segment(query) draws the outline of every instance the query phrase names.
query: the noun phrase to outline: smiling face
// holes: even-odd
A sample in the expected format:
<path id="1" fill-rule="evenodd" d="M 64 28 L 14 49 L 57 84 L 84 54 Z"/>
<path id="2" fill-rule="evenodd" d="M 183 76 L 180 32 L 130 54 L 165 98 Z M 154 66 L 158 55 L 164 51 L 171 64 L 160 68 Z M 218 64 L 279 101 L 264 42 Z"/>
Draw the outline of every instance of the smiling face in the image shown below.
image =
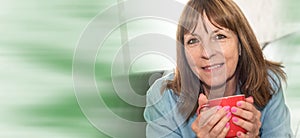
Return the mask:
<path id="1" fill-rule="evenodd" d="M 238 38 L 236 34 L 230 30 L 226 28 L 220 26 L 216 26 L 211 23 L 208 19 L 204 13 L 203 18 L 199 17 L 199 20 L 197 26 L 193 32 L 184 35 L 184 42 L 185 52 L 188 62 L 190 66 L 193 71 L 206 86 L 211 87 L 218 87 L 222 86 L 227 83 L 235 80 L 235 73 L 238 62 L 239 55 L 238 44 Z"/>

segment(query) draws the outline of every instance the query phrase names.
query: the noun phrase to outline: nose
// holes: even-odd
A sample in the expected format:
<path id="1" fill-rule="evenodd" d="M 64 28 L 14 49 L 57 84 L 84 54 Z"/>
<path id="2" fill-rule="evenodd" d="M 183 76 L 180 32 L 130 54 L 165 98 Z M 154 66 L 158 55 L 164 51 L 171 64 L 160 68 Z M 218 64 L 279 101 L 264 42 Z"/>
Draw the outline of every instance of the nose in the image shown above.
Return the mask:
<path id="1" fill-rule="evenodd" d="M 214 56 L 216 55 L 217 51 L 218 50 L 214 47 L 216 46 L 214 46 L 210 43 L 204 43 L 201 47 L 202 51 L 201 55 L 203 56 L 200 56 L 204 59 L 210 59 Z"/>

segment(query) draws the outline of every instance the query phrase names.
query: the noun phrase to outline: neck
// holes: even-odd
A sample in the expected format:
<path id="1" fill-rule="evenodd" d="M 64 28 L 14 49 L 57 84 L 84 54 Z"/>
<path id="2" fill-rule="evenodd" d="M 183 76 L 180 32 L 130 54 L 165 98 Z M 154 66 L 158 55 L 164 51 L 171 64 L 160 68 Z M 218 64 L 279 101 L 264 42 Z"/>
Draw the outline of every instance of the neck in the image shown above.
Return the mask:
<path id="1" fill-rule="evenodd" d="M 232 77 L 228 79 L 230 80 L 228 80 L 223 84 L 221 86 L 213 87 L 205 85 L 202 86 L 204 86 L 204 90 L 205 94 L 209 96 L 208 98 L 211 99 L 222 97 L 231 96 L 235 94 L 237 86 L 237 80 L 235 75 Z"/>

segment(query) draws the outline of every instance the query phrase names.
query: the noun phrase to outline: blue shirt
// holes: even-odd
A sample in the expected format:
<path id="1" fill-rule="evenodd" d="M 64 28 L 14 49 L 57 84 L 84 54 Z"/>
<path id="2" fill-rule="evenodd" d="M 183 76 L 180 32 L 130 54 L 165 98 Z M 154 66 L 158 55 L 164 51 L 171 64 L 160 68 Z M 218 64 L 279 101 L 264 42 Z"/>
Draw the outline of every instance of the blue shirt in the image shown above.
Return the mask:
<path id="1" fill-rule="evenodd" d="M 150 88 L 147 93 L 147 104 L 144 113 L 144 117 L 147 122 L 146 133 L 146 137 L 151 138 L 165 137 L 172 138 L 191 138 L 196 137 L 195 133 L 191 130 L 191 125 L 194 121 L 196 119 L 196 115 L 192 116 L 186 123 L 180 114 L 177 109 L 177 102 L 180 102 L 178 96 L 170 89 L 162 90 L 162 87 L 166 80 L 172 80 L 174 76 L 174 72 L 157 80 Z M 282 89 L 277 87 L 273 81 L 270 81 L 273 88 L 275 92 L 270 100 L 263 110 L 261 110 L 261 121 L 262 125 L 260 129 L 260 134 L 261 138 L 288 138 L 293 136 L 290 123 L 290 114 L 285 102 L 283 94 Z M 237 90 L 236 94 L 239 94 L 241 91 Z M 281 82 L 278 78 L 274 81 Z"/>

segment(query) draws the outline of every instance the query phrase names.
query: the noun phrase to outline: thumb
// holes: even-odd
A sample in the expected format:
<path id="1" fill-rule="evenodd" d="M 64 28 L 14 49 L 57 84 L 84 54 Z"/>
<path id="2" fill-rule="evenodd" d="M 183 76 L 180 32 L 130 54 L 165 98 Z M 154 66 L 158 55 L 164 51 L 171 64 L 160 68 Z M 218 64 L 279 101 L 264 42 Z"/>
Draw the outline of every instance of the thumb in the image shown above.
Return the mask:
<path id="1" fill-rule="evenodd" d="M 201 93 L 198 99 L 198 103 L 200 107 L 201 106 L 208 103 L 208 100 L 206 96 L 202 93 Z"/>
<path id="2" fill-rule="evenodd" d="M 247 103 L 248 102 L 252 104 L 254 103 L 254 100 L 252 96 L 250 96 L 245 99 Z"/>
<path id="3" fill-rule="evenodd" d="M 208 102 L 208 101 L 207 97 L 203 94 L 201 93 L 198 99 L 198 106 L 199 104 L 197 111 L 197 115 L 200 113 L 201 109 L 205 107 L 205 106 Z"/>

